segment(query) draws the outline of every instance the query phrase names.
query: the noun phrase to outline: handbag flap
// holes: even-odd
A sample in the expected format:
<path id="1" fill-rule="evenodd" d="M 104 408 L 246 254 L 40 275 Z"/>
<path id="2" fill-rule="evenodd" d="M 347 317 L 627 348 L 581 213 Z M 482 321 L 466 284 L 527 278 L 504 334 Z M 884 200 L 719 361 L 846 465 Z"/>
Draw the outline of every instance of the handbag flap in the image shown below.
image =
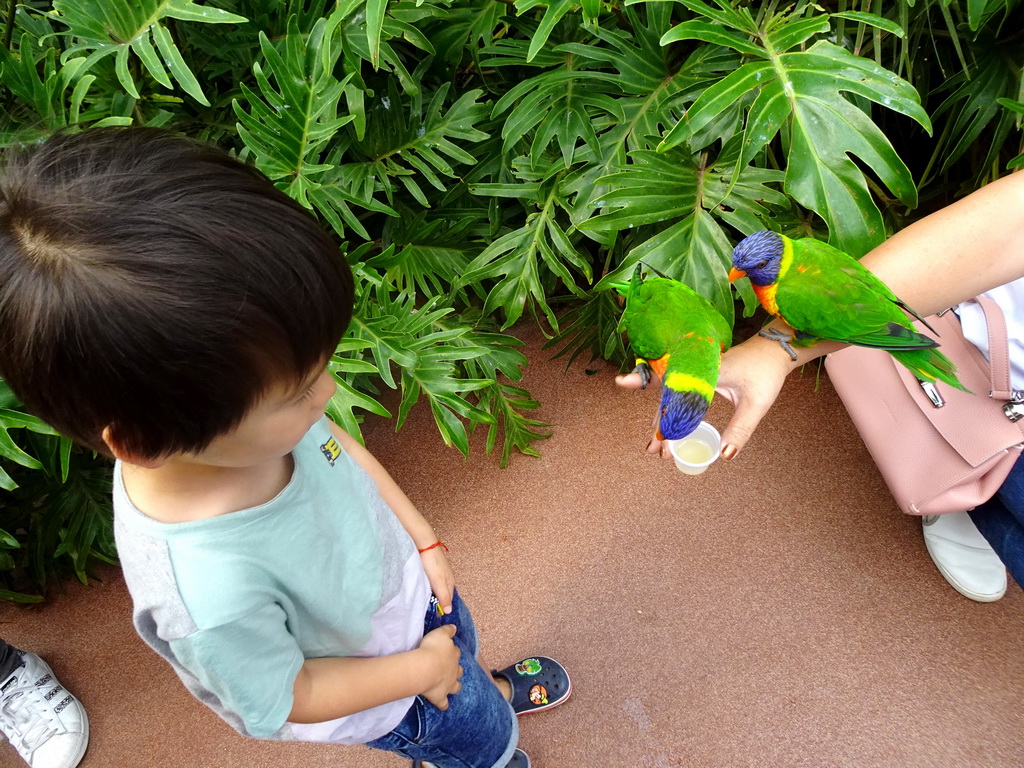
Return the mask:
<path id="1" fill-rule="evenodd" d="M 956 317 L 951 312 L 941 317 L 930 317 L 929 321 L 939 334 L 932 334 L 918 322 L 914 325 L 919 331 L 939 340 L 942 352 L 957 366 L 957 379 L 972 392 L 963 392 L 938 381 L 933 383 L 946 405 L 935 407 L 914 375 L 890 355 L 885 354 L 886 362 L 895 367 L 911 398 L 925 417 L 961 457 L 972 466 L 977 467 L 992 456 L 1024 441 L 1024 421 L 1014 423 L 1003 413 L 1002 402 L 989 397 L 992 386 L 990 366 L 978 349 L 963 337 Z"/>

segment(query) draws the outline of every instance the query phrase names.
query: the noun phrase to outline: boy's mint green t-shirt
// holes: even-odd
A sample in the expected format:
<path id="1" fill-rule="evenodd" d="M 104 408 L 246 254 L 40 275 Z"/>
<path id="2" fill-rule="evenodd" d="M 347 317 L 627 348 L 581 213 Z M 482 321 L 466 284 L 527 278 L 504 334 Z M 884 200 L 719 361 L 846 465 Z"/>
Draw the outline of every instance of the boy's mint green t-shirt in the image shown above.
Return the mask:
<path id="1" fill-rule="evenodd" d="M 134 623 L 143 640 L 169 661 L 190 691 L 243 734 L 260 738 L 362 743 L 385 735 L 401 721 L 413 701 L 412 697 L 324 723 L 288 724 L 294 680 L 305 658 L 385 656 L 417 648 L 431 591 L 415 546 L 366 473 L 339 447 L 324 418 L 312 427 L 293 452 L 294 475 L 280 494 L 266 504 L 213 518 L 177 524 L 160 523 L 140 513 L 126 496 L 119 463 L 115 467 L 114 498 L 116 543 L 134 608 Z"/>

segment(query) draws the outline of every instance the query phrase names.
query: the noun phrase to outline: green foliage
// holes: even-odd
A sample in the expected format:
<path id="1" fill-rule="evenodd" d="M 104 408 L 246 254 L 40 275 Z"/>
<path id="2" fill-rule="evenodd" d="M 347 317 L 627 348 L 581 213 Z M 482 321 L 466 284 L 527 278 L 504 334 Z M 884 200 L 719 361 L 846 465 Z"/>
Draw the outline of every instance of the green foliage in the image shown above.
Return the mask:
<path id="1" fill-rule="evenodd" d="M 72 574 L 85 583 L 91 561 L 116 562 L 109 514 L 111 475 L 108 463 L 78 448 L 34 417 L 20 411 L 20 405 L 4 381 L 0 380 L 0 484 L 5 492 L 0 494 L 0 599 L 18 602 L 40 602 L 45 587 L 57 578 Z"/>
<path id="2" fill-rule="evenodd" d="M 198 5 L 188 0 L 133 0 L 129 2 L 109 2 L 105 0 L 53 0 L 54 16 L 67 26 L 66 34 L 73 42 L 60 56 L 63 63 L 78 62 L 77 74 L 88 72 L 107 56 L 113 56 L 116 76 L 121 87 L 134 99 L 141 98 L 131 70 L 133 53 L 152 79 L 167 89 L 180 88 L 204 105 L 210 105 L 195 75 L 176 44 L 166 23 L 168 19 L 210 23 L 236 23 L 247 21 L 242 17 L 208 5 Z"/>
<path id="3" fill-rule="evenodd" d="M 1024 13 L 1018 0 L 837 0 L 821 3 L 729 0 L 85 0 L 29 0 L 8 6 L 0 55 L 0 147 L 38 139 L 55 130 L 118 124 L 165 126 L 220 145 L 250 160 L 333 231 L 360 281 L 354 322 L 329 366 L 340 384 L 329 413 L 355 435 L 365 412 L 393 418 L 399 429 L 417 401 L 430 408 L 443 441 L 468 454 L 472 429 L 487 426 L 485 449 L 536 455 L 536 442 L 548 434 L 530 394 L 517 385 L 526 361 L 508 329 L 535 321 L 569 362 L 585 353 L 621 362 L 626 356 L 612 283 L 628 276 L 639 261 L 690 284 L 730 319 L 755 305 L 748 287 L 736 294 L 725 279 L 732 243 L 762 227 L 825 239 L 860 256 L 922 209 L 940 205 L 1023 163 L 1020 142 Z M 0 573 L 28 573 L 38 588 L 53 574 L 28 552 L 56 551 L 82 579 L 90 557 L 111 557 L 94 457 L 77 452 L 11 401 L 0 405 L 0 482 L 5 490 L 0 539 Z M 15 508 L 48 509 L 62 524 L 8 520 Z"/>
<path id="4" fill-rule="evenodd" d="M 717 20 L 717 25 L 701 21 L 680 23 L 662 37 L 662 43 L 695 39 L 732 48 L 749 60 L 704 91 L 687 110 L 687 120 L 678 122 L 661 144 L 667 148 L 687 141 L 693 150 L 718 140 L 704 129 L 738 103 L 743 105 L 741 145 L 737 167 L 743 169 L 788 126 L 780 141 L 780 152 L 786 156 L 785 191 L 798 203 L 824 219 L 837 246 L 858 256 L 878 243 L 884 230 L 882 216 L 870 193 L 867 180 L 853 158 L 860 158 L 907 207 L 916 207 L 917 195 L 910 173 L 886 137 L 860 106 L 846 97 L 849 93 L 909 116 L 930 131 L 930 122 L 912 85 L 880 66 L 818 37 L 832 31 L 828 16 L 803 17 L 803 11 L 796 10 L 768 16 L 759 24 L 748 9 L 733 10 L 723 3 L 719 12 L 696 0 L 683 0 L 687 6 Z M 868 14 L 859 14 L 865 23 L 877 21 Z"/>

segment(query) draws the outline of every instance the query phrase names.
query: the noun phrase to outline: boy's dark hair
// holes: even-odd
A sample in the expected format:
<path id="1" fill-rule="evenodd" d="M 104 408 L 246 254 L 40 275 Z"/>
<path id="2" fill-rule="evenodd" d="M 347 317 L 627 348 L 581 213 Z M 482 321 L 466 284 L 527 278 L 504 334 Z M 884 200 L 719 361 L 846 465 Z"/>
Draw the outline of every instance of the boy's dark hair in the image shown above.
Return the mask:
<path id="1" fill-rule="evenodd" d="M 113 128 L 56 136 L 35 147 L 9 155 L 0 176 L 0 373 L 32 412 L 84 446 L 109 453 L 100 435 L 106 426 L 123 449 L 146 459 L 172 452 L 201 450 L 215 437 L 232 429 L 273 384 L 297 385 L 334 350 L 350 319 L 353 302 L 352 275 L 336 246 L 311 215 L 256 170 L 209 146 L 154 128 Z"/>

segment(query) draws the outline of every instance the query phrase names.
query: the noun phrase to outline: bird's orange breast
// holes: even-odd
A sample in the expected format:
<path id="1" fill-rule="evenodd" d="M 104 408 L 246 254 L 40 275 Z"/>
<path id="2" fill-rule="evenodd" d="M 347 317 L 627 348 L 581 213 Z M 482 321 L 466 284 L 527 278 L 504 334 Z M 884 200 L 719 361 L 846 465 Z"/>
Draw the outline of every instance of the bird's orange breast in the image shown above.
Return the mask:
<path id="1" fill-rule="evenodd" d="M 752 285 L 753 289 L 759 301 L 766 311 L 772 315 L 779 316 L 778 306 L 775 299 L 778 288 L 778 283 L 765 286 Z"/>

